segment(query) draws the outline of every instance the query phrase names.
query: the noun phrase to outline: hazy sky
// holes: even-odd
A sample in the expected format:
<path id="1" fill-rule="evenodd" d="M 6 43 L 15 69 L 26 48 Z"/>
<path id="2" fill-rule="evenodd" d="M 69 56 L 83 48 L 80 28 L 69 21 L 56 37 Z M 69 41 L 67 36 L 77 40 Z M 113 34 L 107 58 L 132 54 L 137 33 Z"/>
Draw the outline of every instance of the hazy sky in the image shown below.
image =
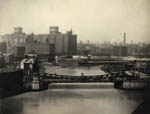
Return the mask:
<path id="1" fill-rule="evenodd" d="M 72 28 L 73 32 L 78 35 L 78 41 L 81 40 L 85 41 L 88 40 L 96 42 L 110 41 L 112 42 L 117 41 L 119 42 L 123 40 L 123 33 L 126 32 L 127 34 L 127 42 L 131 42 L 131 40 L 138 42 L 141 41 L 146 41 L 146 42 L 150 41 L 150 0 L 0 0 L 0 35 L 8 33 L 12 33 L 14 27 L 22 26 L 25 33 L 30 33 L 32 32 L 36 34 L 45 33 L 49 33 L 49 26 L 55 25 L 60 27 L 60 31 L 63 32 L 70 30 Z"/>

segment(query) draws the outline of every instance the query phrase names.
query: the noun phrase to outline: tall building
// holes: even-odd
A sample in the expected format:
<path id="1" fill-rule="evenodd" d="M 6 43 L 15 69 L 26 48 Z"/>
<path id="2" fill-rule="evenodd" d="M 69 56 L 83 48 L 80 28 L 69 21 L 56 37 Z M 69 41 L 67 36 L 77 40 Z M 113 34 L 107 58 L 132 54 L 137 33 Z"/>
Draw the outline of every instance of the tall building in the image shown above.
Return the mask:
<path id="1" fill-rule="evenodd" d="M 14 33 L 10 34 L 6 34 L 1 37 L 2 42 L 6 42 L 8 49 L 14 46 L 16 46 L 21 43 L 25 43 L 25 41 L 27 37 L 27 35 L 26 34 L 22 32 L 22 28 L 20 27 L 15 27 L 14 29 Z"/>
<path id="2" fill-rule="evenodd" d="M 0 52 L 5 53 L 6 53 L 6 42 L 0 42 Z"/>
<path id="3" fill-rule="evenodd" d="M 6 42 L 7 46 L 7 52 L 11 52 L 16 53 L 17 50 L 16 47 L 21 44 L 32 44 L 37 43 L 39 46 L 39 48 L 41 43 L 41 45 L 45 44 L 49 45 L 50 44 L 54 44 L 54 49 L 55 54 L 74 54 L 76 53 L 77 43 L 77 35 L 72 34 L 72 30 L 68 31 L 65 33 L 63 33 L 59 32 L 59 27 L 57 26 L 51 26 L 49 29 L 49 33 L 47 34 L 38 34 L 36 35 L 32 33 L 33 34 L 27 34 L 23 33 L 23 32 L 21 27 L 15 27 L 14 29 L 14 33 L 10 34 L 6 34 L 2 36 L 2 42 Z"/>
<path id="4" fill-rule="evenodd" d="M 67 35 L 68 35 L 68 43 L 67 43 L 68 45 L 67 50 L 68 48 L 67 52 L 70 54 L 72 54 L 76 53 L 77 49 L 77 35 L 72 34 L 72 30 L 70 31 L 69 31 Z M 66 42 L 65 39 L 64 42 Z"/>
<path id="5" fill-rule="evenodd" d="M 55 47 L 55 52 L 56 54 L 60 54 L 64 53 L 64 40 L 63 42 L 64 38 L 63 40 L 63 35 L 59 33 L 60 34 L 56 34 L 55 37 L 54 41 Z"/>
<path id="6" fill-rule="evenodd" d="M 50 44 L 54 43 L 55 45 L 55 53 L 58 54 L 74 54 L 76 53 L 77 43 L 77 35 L 73 34 L 71 29 L 70 31 L 65 32 L 67 33 L 63 33 L 59 32 L 59 27 L 55 26 L 53 26 L 49 28 L 49 34 L 44 34 L 34 35 L 34 40 L 36 40 L 38 42 L 43 43 Z"/>

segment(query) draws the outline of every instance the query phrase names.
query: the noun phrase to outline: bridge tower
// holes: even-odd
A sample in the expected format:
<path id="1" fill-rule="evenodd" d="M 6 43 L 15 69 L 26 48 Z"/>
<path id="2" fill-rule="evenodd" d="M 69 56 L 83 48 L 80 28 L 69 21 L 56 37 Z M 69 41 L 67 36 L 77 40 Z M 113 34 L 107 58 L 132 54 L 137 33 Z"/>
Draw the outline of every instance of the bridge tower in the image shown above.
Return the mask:
<path id="1" fill-rule="evenodd" d="M 30 55 L 26 55 L 25 59 L 22 60 L 21 65 L 22 70 L 23 68 L 24 76 L 24 81 L 23 79 L 24 85 L 24 89 L 27 90 L 42 90 L 48 88 L 48 85 L 44 84 L 43 78 L 40 74 L 39 71 L 38 60 L 37 55 L 29 54 Z"/>

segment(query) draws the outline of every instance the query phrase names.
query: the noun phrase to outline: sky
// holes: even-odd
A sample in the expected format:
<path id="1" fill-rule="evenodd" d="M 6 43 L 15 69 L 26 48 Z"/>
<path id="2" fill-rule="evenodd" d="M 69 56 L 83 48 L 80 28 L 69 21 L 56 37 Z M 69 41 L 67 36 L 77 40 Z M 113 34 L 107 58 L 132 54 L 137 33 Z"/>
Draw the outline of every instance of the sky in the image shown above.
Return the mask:
<path id="1" fill-rule="evenodd" d="M 23 27 L 23 31 L 28 34 L 28 33 L 41 34 L 49 33 L 49 26 L 59 26 L 61 32 L 66 32 L 72 29 L 74 34 L 77 34 L 78 38 L 78 41 L 86 41 L 88 40 L 92 42 L 102 42 L 106 41 L 111 42 L 119 42 L 123 41 L 123 33 L 126 32 L 127 36 L 127 42 L 131 43 L 131 39 L 134 42 L 150 42 L 150 0 L 0 0 L 0 35 L 6 34 L 13 33 L 13 27 Z"/>

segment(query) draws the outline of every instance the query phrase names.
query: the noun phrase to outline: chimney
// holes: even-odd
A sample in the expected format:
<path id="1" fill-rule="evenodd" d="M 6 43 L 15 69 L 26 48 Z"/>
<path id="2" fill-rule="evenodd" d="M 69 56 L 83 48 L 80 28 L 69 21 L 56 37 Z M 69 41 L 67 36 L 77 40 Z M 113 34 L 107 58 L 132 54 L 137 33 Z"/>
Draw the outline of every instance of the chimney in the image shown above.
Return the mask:
<path id="1" fill-rule="evenodd" d="M 126 45 L 126 33 L 124 33 L 124 40 L 123 44 Z"/>

